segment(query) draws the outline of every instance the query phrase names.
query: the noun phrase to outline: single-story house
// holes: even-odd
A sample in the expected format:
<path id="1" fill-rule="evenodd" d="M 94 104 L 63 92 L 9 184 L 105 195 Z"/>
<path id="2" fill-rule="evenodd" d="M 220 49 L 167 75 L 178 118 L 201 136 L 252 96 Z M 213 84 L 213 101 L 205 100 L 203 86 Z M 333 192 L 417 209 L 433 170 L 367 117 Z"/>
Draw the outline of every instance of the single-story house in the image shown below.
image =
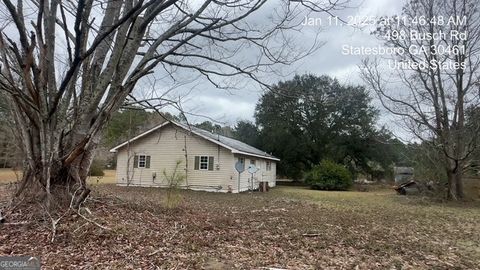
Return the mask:
<path id="1" fill-rule="evenodd" d="M 274 187 L 276 183 L 276 163 L 279 159 L 267 153 L 242 142 L 234 139 L 191 126 L 172 121 L 167 121 L 111 149 L 110 152 L 117 153 L 117 167 L 116 174 L 117 186 L 169 187 L 173 174 L 177 175 L 176 179 L 180 182 L 177 186 L 190 189 L 207 191 L 230 192 L 235 193 L 258 188 L 260 182 L 268 182 L 269 187 Z M 236 169 L 239 165 L 245 169 L 241 174 Z M 252 174 L 247 168 L 256 168 L 256 172 Z"/>

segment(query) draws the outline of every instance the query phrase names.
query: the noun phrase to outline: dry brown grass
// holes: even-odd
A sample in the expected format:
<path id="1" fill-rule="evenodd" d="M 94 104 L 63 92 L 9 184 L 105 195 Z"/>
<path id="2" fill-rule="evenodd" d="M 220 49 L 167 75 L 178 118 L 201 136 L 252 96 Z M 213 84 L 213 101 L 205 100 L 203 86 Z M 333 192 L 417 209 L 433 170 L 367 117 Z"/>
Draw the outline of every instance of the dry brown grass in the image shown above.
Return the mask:
<path id="1" fill-rule="evenodd" d="M 92 176 L 87 179 L 87 183 L 95 185 L 100 184 L 115 184 L 116 182 L 116 171 L 114 170 L 104 170 L 104 174 L 106 175 L 100 177 L 94 176 Z"/>
<path id="2" fill-rule="evenodd" d="M 468 198 L 476 199 L 480 199 L 480 178 L 477 178 L 467 177 L 464 179 L 465 193 Z"/>
<path id="3" fill-rule="evenodd" d="M 87 181 L 88 181 L 89 184 L 110 184 L 115 183 L 115 175 L 116 171 L 114 170 L 104 170 L 105 175 L 101 177 L 89 177 Z M 0 184 L 4 183 L 8 183 L 17 181 L 17 176 L 21 178 L 21 171 L 16 171 L 6 168 L 8 169 L 0 169 Z"/>
<path id="4" fill-rule="evenodd" d="M 8 183 L 17 181 L 17 177 L 21 178 L 21 172 L 19 171 L 15 171 L 12 169 L 8 168 L 2 169 L 4 168 L 0 169 L 0 184 L 4 183 Z"/>

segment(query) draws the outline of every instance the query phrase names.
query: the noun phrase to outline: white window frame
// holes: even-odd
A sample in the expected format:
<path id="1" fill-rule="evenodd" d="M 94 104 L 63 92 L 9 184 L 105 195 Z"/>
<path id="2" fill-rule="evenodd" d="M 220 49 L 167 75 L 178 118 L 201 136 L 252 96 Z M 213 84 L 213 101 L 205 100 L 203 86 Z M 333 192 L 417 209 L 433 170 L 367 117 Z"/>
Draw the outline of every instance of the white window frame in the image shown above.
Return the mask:
<path id="1" fill-rule="evenodd" d="M 267 159 L 266 164 L 266 171 L 271 171 L 271 165 L 272 165 L 271 161 L 268 161 Z"/>
<path id="2" fill-rule="evenodd" d="M 200 156 L 199 159 L 199 170 L 201 170 L 208 171 L 209 167 L 209 156 Z M 203 168 L 202 170 L 202 164 L 206 165 L 206 168 Z M 203 159 L 201 158 L 206 158 L 206 162 L 201 160 Z"/>
<path id="3" fill-rule="evenodd" d="M 147 156 L 143 154 L 142 155 L 138 155 L 138 162 L 137 167 L 140 168 L 146 168 L 146 166 Z M 143 166 L 141 166 L 141 162 L 143 162 Z M 143 161 L 142 159 L 143 157 Z"/>

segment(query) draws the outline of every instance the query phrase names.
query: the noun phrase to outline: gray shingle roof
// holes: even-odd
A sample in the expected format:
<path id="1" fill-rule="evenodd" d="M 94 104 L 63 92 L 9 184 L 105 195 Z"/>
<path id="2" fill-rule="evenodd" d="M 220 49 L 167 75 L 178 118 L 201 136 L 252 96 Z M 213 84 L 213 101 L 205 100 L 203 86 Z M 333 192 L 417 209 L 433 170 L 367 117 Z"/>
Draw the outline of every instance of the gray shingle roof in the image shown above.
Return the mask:
<path id="1" fill-rule="evenodd" d="M 192 126 L 190 126 L 172 121 L 172 123 L 185 129 L 189 130 L 193 133 L 205 138 L 207 138 L 211 141 L 235 150 L 242 153 L 240 154 L 260 156 L 265 158 L 270 159 L 278 160 L 279 159 L 261 150 L 247 144 L 238 140 L 225 136 L 213 133 L 206 130 L 202 129 Z"/>

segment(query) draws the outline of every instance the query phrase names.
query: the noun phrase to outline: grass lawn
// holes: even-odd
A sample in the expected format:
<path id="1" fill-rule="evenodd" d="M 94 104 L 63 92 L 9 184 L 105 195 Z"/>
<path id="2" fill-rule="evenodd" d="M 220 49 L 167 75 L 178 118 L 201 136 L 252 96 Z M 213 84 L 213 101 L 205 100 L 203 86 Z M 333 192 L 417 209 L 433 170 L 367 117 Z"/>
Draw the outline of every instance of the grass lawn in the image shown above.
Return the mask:
<path id="1" fill-rule="evenodd" d="M 104 170 L 105 175 L 101 177 L 97 177 L 93 176 L 88 178 L 88 183 L 93 185 L 98 184 L 110 184 L 115 183 L 115 170 Z M 0 169 L 0 184 L 9 183 L 17 181 L 17 175 L 20 179 L 22 175 L 20 171 L 14 171 L 11 169 L 6 168 L 8 169 Z"/>
<path id="2" fill-rule="evenodd" d="M 186 191 L 176 191 L 183 198 L 176 208 L 165 208 L 166 189 L 120 187 L 110 184 L 96 185 L 92 198 L 87 204 L 92 213 L 89 217 L 110 230 L 102 229 L 77 216 L 67 217 L 60 223 L 54 243 L 50 242 L 52 236 L 47 222 L 18 225 L 1 225 L 0 230 L 0 255 L 36 255 L 41 257 L 46 269 L 81 268 L 144 269 L 257 269 L 268 267 L 294 269 L 477 269 L 480 261 L 480 206 L 477 202 L 463 203 L 437 203 L 427 199 L 399 196 L 390 190 L 377 190 L 369 192 L 324 192 L 295 187 L 278 187 L 267 193 L 226 194 Z M 12 215 L 11 223 L 21 219 L 21 214 Z"/>

